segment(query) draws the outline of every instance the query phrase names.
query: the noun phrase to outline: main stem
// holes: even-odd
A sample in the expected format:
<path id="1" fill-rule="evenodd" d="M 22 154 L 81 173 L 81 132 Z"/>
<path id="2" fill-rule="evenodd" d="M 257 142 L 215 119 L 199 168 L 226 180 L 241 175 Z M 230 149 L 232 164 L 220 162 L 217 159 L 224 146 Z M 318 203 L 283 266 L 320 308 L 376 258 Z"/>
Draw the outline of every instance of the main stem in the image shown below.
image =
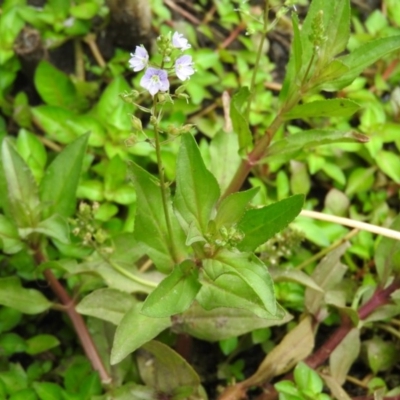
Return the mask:
<path id="1" fill-rule="evenodd" d="M 163 207 L 168 235 L 168 244 L 175 262 L 179 262 L 179 258 L 177 254 L 172 228 L 171 220 L 169 212 L 168 203 L 167 187 L 164 176 L 164 170 L 161 157 L 161 152 L 160 137 L 158 129 L 158 119 L 156 115 L 157 100 L 154 95 L 153 100 L 152 116 L 155 120 L 153 125 L 154 125 L 155 148 L 156 152 L 158 171 L 160 182 L 160 187 Z"/>

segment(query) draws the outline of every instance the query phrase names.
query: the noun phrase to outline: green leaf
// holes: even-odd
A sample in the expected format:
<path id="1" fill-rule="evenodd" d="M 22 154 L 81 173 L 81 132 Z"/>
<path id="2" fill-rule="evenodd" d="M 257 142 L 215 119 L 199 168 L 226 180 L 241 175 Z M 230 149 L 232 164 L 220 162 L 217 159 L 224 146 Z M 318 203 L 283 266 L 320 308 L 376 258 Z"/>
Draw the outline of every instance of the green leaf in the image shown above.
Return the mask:
<path id="1" fill-rule="evenodd" d="M 300 118 L 329 117 L 348 117 L 352 115 L 361 108 L 356 102 L 351 100 L 343 98 L 338 99 L 320 100 L 298 105 L 293 108 L 288 112 L 284 114 L 285 121 L 288 120 Z"/>
<path id="2" fill-rule="evenodd" d="M 17 227 L 8 219 L 4 216 L 0 214 L 0 238 L 2 250 L 7 254 L 12 254 L 16 253 L 24 248 L 24 244 L 21 240 L 18 231 Z"/>
<path id="3" fill-rule="evenodd" d="M 166 277 L 146 299 L 142 307 L 142 313 L 151 317 L 168 317 L 182 312 L 188 309 L 200 289 L 201 285 L 198 281 L 198 270 L 193 261 L 185 260 L 179 265 L 175 267 L 171 274 Z"/>
<path id="4" fill-rule="evenodd" d="M 249 310 L 229 307 L 220 307 L 210 310 L 206 310 L 200 306 L 196 301 L 188 310 L 176 317 L 173 327 L 174 331 L 183 332 L 201 340 L 212 341 L 216 341 L 242 335 L 257 329 L 285 324 L 293 317 L 278 306 L 277 314 L 275 316 L 269 315 L 268 318 L 261 318 L 257 316 Z"/>
<path id="5" fill-rule="evenodd" d="M 348 72 L 342 75 L 339 79 L 335 81 L 335 89 L 338 90 L 348 85 L 365 69 L 389 53 L 400 49 L 400 35 L 395 36 L 391 36 L 367 42 L 356 49 L 349 54 L 338 58 L 338 60 L 348 67 Z"/>
<path id="6" fill-rule="evenodd" d="M 303 150 L 323 145 L 337 143 L 363 143 L 368 142 L 369 138 L 367 136 L 351 131 L 342 131 L 331 129 L 316 129 L 302 132 L 298 134 L 291 135 L 274 142 L 267 150 L 265 158 L 269 161 L 272 159 L 278 159 L 288 161 L 294 158 Z"/>
<path id="7" fill-rule="evenodd" d="M 61 387 L 54 383 L 48 382 L 34 382 L 33 381 L 32 386 L 36 392 L 40 400 L 64 400 L 63 391 Z"/>
<path id="8" fill-rule="evenodd" d="M 20 280 L 16 277 L 9 277 L 5 278 L 0 278 L 0 304 L 20 311 L 26 314 L 38 314 L 48 309 L 53 305 L 39 291 L 32 289 L 26 289 L 21 286 Z"/>
<path id="9" fill-rule="evenodd" d="M 38 188 L 34 178 L 29 168 L 16 150 L 10 139 L 4 138 L 2 145 L 2 150 L 1 154 L 3 171 L 4 182 L 2 186 L 3 192 L 1 197 L 3 197 L 2 204 L 3 208 L 7 214 L 11 215 L 16 223 L 20 227 L 33 227 L 37 224 L 40 212 L 39 205 Z"/>
<path id="10" fill-rule="evenodd" d="M 208 223 L 212 216 L 213 210 L 220 195 L 220 190 L 217 181 L 210 171 L 206 168 L 198 147 L 192 135 L 188 134 L 181 137 L 181 144 L 177 160 L 176 184 L 177 186 L 174 202 L 174 206 L 182 226 L 187 233 L 191 224 L 196 224 L 199 230 L 204 235 L 207 231 Z"/>
<path id="11" fill-rule="evenodd" d="M 215 259 L 205 259 L 203 267 L 203 279 L 201 280 L 202 286 L 197 298 L 202 307 L 208 310 L 219 307 L 234 307 L 246 309 L 252 312 L 262 318 L 267 318 L 271 315 L 275 315 L 277 310 L 273 284 L 266 267 L 263 263 L 252 254 L 233 252 L 223 249 L 215 257 Z"/>
<path id="12" fill-rule="evenodd" d="M 69 11 L 70 11 L 71 16 L 81 19 L 91 19 L 96 16 L 96 15 L 99 10 L 99 3 L 97 4 L 94 2 L 85 2 L 71 7 Z"/>
<path id="13" fill-rule="evenodd" d="M 48 217 L 56 213 L 62 216 L 68 217 L 73 214 L 75 210 L 76 192 L 79 181 L 89 133 L 78 138 L 64 149 L 53 161 L 47 169 L 41 183 L 40 192 L 42 202 L 47 206 L 43 212 L 44 216 Z"/>
<path id="14" fill-rule="evenodd" d="M 389 278 L 394 272 L 398 273 L 400 270 L 400 241 L 391 238 L 383 237 L 382 238 L 376 249 L 374 258 L 377 272 L 379 277 L 379 280 L 382 286 L 386 284 Z M 398 215 L 391 224 L 390 228 L 396 231 L 400 231 L 400 215 Z"/>
<path id="15" fill-rule="evenodd" d="M 147 386 L 154 387 L 161 393 L 174 393 L 178 388 L 188 387 L 192 387 L 192 393 L 196 390 L 200 384 L 200 379 L 198 375 L 188 362 L 184 359 L 170 347 L 163 343 L 153 340 L 141 347 L 148 353 L 145 357 L 142 355 L 139 359 L 139 369 L 144 382 Z M 149 364 L 149 359 L 152 360 Z"/>
<path id="16" fill-rule="evenodd" d="M 384 150 L 380 150 L 377 154 L 375 159 L 378 166 L 381 170 L 398 184 L 400 183 L 400 160 L 397 154 Z"/>
<path id="17" fill-rule="evenodd" d="M 252 134 L 250 130 L 249 123 L 244 116 L 242 109 L 244 104 L 248 101 L 250 96 L 250 90 L 246 87 L 241 87 L 232 97 L 230 107 L 230 117 L 232 121 L 233 131 L 238 135 L 240 151 L 245 151 L 249 149 L 252 144 Z"/>
<path id="18" fill-rule="evenodd" d="M 111 364 L 114 365 L 120 362 L 131 353 L 149 341 L 155 338 L 160 333 L 167 328 L 171 326 L 171 322 L 169 318 L 151 318 L 141 313 L 142 304 L 137 304 L 128 311 L 123 318 L 117 328 L 111 353 Z"/>
<path id="19" fill-rule="evenodd" d="M 322 8 L 326 14 L 327 10 L 330 13 L 329 18 L 324 34 L 327 39 L 323 46 L 322 50 L 319 56 L 324 62 L 324 66 L 334 57 L 344 51 L 348 42 L 350 34 L 350 0 L 338 0 L 334 2 L 334 7 L 326 7 Z"/>
<path id="20" fill-rule="evenodd" d="M 75 309 L 81 314 L 92 316 L 110 322 L 115 325 L 118 325 L 123 317 L 137 302 L 133 296 L 127 293 L 122 292 L 118 290 L 107 288 L 99 289 L 92 292 L 82 299 Z"/>
<path id="21" fill-rule="evenodd" d="M 316 394 L 321 393 L 323 387 L 323 383 L 317 372 L 315 372 L 312 368 L 308 367 L 304 362 L 299 362 L 294 370 L 294 377 L 297 387 L 301 390 L 308 390 L 312 392 L 310 393 Z"/>
<path id="22" fill-rule="evenodd" d="M 239 243 L 238 248 L 243 251 L 253 251 L 260 245 L 264 243 L 273 236 L 288 225 L 300 212 L 302 208 L 304 200 L 304 195 L 296 195 L 280 201 L 268 206 L 262 208 L 249 210 L 247 211 L 238 225 L 238 230 L 242 232 L 245 236 L 241 243 Z"/>
<path id="23" fill-rule="evenodd" d="M 40 233 L 49 237 L 57 240 L 62 243 L 66 244 L 70 243 L 69 230 L 69 226 L 66 219 L 58 214 L 54 214 L 45 220 L 41 221 L 35 228 L 21 228 L 18 230 L 21 238 L 24 239 L 30 234 L 35 232 Z"/>
<path id="24" fill-rule="evenodd" d="M 146 252 L 156 265 L 160 272 L 169 273 L 176 263 L 174 254 L 171 247 L 163 206 L 159 181 L 152 175 L 133 162 L 131 165 L 133 175 L 133 179 L 137 197 L 137 212 L 135 222 L 135 238 L 146 246 Z M 185 238 L 182 230 L 172 210 L 172 206 L 168 197 L 167 201 L 177 253 L 177 259 L 184 259 L 186 251 Z"/>
<path id="25" fill-rule="evenodd" d="M 63 107 L 71 109 L 75 108 L 77 103 L 77 93 L 75 87 L 69 78 L 62 72 L 46 61 L 42 60 L 37 67 L 35 71 L 34 82 L 36 89 L 45 103 L 49 105 Z"/>
<path id="26" fill-rule="evenodd" d="M 249 203 L 259 190 L 259 188 L 253 188 L 246 191 L 238 192 L 231 194 L 224 199 L 218 207 L 216 216 L 215 220 L 216 228 L 218 229 L 223 226 L 229 227 L 237 223 L 243 216 Z"/>
<path id="27" fill-rule="evenodd" d="M 219 131 L 212 139 L 209 147 L 210 157 L 210 169 L 220 185 L 221 192 L 224 192 L 230 183 L 241 162 L 241 158 L 239 154 L 238 136 L 232 132 Z"/>
<path id="28" fill-rule="evenodd" d="M 299 26 L 299 21 L 298 16 L 297 14 L 293 12 L 291 16 L 293 29 L 292 55 L 294 62 L 296 74 L 300 72 L 302 65 L 302 49 L 301 36 Z"/>
<path id="29" fill-rule="evenodd" d="M 52 348 L 57 347 L 60 343 L 58 339 L 55 336 L 47 334 L 41 334 L 33 337 L 25 341 L 27 346 L 26 352 L 31 355 L 35 355 L 46 351 Z"/>
<path id="30" fill-rule="evenodd" d="M 73 126 L 70 126 L 69 121 L 76 119 L 76 114 L 73 112 L 57 106 L 41 105 L 30 109 L 31 110 L 35 124 L 48 135 L 51 139 L 64 144 L 67 144 L 73 141 L 77 136 L 76 132 Z"/>

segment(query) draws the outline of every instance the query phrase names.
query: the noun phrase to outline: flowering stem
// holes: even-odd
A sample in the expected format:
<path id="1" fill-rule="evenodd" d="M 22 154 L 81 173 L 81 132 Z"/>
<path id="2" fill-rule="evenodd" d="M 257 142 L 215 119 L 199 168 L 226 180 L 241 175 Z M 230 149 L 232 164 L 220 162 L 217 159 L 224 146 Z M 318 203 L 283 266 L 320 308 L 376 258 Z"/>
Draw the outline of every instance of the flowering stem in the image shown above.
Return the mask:
<path id="1" fill-rule="evenodd" d="M 166 224 L 167 229 L 168 233 L 168 245 L 171 251 L 174 262 L 179 262 L 178 258 L 174 240 L 171 221 L 169 213 L 168 202 L 167 186 L 165 182 L 164 175 L 164 169 L 162 164 L 160 138 L 156 113 L 157 102 L 156 95 L 153 98 L 153 105 L 151 114 L 154 119 L 154 128 L 155 146 L 157 161 L 158 171 L 160 182 L 160 187 L 163 206 Z"/>

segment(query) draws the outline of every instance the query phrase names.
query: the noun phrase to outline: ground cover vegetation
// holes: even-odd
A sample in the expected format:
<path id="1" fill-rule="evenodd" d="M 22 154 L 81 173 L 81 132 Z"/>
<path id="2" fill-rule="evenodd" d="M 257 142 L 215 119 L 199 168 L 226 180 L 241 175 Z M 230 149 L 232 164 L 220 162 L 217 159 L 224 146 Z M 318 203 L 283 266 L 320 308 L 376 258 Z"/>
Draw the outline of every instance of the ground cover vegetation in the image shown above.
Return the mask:
<path id="1" fill-rule="evenodd" d="M 113 0 L 49 1 L 6 0 L 0 3 L 0 232 L 1 254 L 0 281 L 0 400 L 246 399 L 271 400 L 400 399 L 399 341 L 400 337 L 400 220 L 399 214 L 400 151 L 400 10 L 396 0 L 228 1 Z"/>

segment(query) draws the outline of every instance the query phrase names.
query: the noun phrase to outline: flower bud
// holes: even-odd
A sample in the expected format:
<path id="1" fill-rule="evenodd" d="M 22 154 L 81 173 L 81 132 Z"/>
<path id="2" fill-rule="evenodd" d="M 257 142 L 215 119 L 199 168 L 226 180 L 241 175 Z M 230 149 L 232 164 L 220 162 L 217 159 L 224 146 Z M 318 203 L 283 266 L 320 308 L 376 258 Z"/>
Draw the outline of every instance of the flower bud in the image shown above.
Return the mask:
<path id="1" fill-rule="evenodd" d="M 133 115 L 131 117 L 131 121 L 132 125 L 135 130 L 142 131 L 142 124 L 141 120 Z"/>

